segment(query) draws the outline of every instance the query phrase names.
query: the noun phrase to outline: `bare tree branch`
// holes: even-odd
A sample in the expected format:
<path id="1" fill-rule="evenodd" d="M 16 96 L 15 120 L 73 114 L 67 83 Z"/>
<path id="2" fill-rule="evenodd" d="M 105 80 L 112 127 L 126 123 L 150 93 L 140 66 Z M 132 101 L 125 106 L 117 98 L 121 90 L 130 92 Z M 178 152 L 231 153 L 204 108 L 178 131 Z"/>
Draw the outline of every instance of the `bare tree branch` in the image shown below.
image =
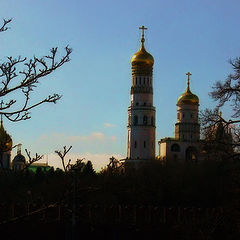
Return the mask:
<path id="1" fill-rule="evenodd" d="M 23 169 L 26 169 L 32 164 L 35 162 L 36 162 L 42 159 L 43 157 L 43 155 L 38 155 L 36 152 L 35 157 L 32 158 L 31 155 L 30 150 L 29 152 L 26 148 L 25 150 L 28 157 L 28 161 L 25 165 L 25 168 Z"/>
<path id="2" fill-rule="evenodd" d="M 71 160 L 70 159 L 68 163 L 66 168 L 65 163 L 65 157 L 67 153 L 71 150 L 72 146 L 71 146 L 67 149 L 65 145 L 63 148 L 63 151 L 57 150 L 55 151 L 61 159 L 64 171 L 66 172 L 68 169 L 70 165 Z"/>
<path id="3" fill-rule="evenodd" d="M 216 155 L 221 155 L 221 152 L 228 152 L 228 156 L 234 158 L 239 155 L 240 149 L 240 127 L 239 129 L 240 117 L 240 58 L 236 58 L 229 61 L 232 66 L 233 73 L 229 74 L 225 81 L 220 81 L 216 82 L 210 95 L 218 104 L 216 108 L 212 110 L 208 109 L 200 113 L 200 119 L 202 127 L 202 134 L 206 142 L 206 148 L 215 150 Z M 231 106 L 234 113 L 232 116 L 234 119 L 227 120 L 223 118 L 219 112 L 219 108 L 223 106 L 226 102 L 231 102 Z M 224 156 L 226 160 L 227 156 Z"/>
<path id="4" fill-rule="evenodd" d="M 14 58 L 11 56 L 7 57 L 7 61 L 0 64 L 0 96 L 2 103 L 0 109 L 0 114 L 4 115 L 8 119 L 11 121 L 19 121 L 28 119 L 31 117 L 29 111 L 33 108 L 45 103 L 56 103 L 62 96 L 56 93 L 55 93 L 38 101 L 34 103 L 30 103 L 30 95 L 39 82 L 40 79 L 50 74 L 54 71 L 59 68 L 64 64 L 70 61 L 70 56 L 72 49 L 67 46 L 65 48 L 65 54 L 59 58 L 57 57 L 58 49 L 57 47 L 51 49 L 49 54 L 43 57 L 34 57 L 28 60 L 24 57 L 18 56 L 20 57 Z M 7 99 L 10 93 L 16 94 L 21 93 L 24 97 L 24 101 L 19 102 L 16 98 L 11 100 Z M 8 29 L 7 24 L 11 22 L 12 18 L 8 20 L 4 20 L 4 22 L 0 28 L 0 32 L 6 31 Z"/>
<path id="5" fill-rule="evenodd" d="M 10 28 L 6 26 L 13 20 L 11 19 L 3 19 L 3 23 L 0 27 L 0 32 L 3 32 L 9 29 Z"/>
<path id="6" fill-rule="evenodd" d="M 209 94 L 214 100 L 218 101 L 218 107 L 219 107 L 223 106 L 226 102 L 231 101 L 231 105 L 233 109 L 234 113 L 233 117 L 235 117 L 235 118 L 240 116 L 240 65 L 240 58 L 236 58 L 234 59 L 229 61 L 232 66 L 233 70 L 233 73 L 228 75 L 227 79 L 224 81 L 217 81 L 213 87 L 213 91 Z"/>

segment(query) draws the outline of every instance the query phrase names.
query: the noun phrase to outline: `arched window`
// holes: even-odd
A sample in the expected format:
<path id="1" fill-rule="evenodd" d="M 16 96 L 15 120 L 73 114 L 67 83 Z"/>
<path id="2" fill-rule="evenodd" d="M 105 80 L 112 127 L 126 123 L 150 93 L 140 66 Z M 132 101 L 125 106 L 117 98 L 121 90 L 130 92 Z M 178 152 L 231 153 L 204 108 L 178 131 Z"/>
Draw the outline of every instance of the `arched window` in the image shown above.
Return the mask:
<path id="1" fill-rule="evenodd" d="M 144 117 L 143 115 L 143 125 L 147 125 L 147 121 L 148 121 L 146 114 Z"/>
<path id="2" fill-rule="evenodd" d="M 138 116 L 135 115 L 134 118 L 134 125 L 138 125 Z"/>
<path id="3" fill-rule="evenodd" d="M 171 147 L 171 151 L 174 152 L 180 152 L 180 146 L 178 144 L 174 143 Z"/>
<path id="4" fill-rule="evenodd" d="M 192 146 L 189 146 L 186 150 L 185 157 L 186 155 L 186 161 L 188 162 L 197 163 L 198 159 L 197 158 L 198 153 L 196 148 Z"/>
<path id="5" fill-rule="evenodd" d="M 154 126 L 154 117 L 152 115 L 151 120 L 151 125 Z"/>

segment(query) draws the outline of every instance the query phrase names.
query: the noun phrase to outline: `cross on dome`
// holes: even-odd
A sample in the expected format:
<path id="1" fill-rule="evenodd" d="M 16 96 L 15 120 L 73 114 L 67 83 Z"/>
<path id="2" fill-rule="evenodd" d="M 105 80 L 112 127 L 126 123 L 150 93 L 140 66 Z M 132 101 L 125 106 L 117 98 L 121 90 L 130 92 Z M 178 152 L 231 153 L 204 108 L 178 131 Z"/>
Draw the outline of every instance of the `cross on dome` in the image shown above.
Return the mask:
<path id="1" fill-rule="evenodd" d="M 190 82 L 190 76 L 193 75 L 189 72 L 188 72 L 185 74 L 189 77 L 187 77 L 187 81 L 188 91 L 190 88 L 189 89 Z"/>
<path id="2" fill-rule="evenodd" d="M 143 31 L 142 32 L 141 42 L 144 43 L 145 39 L 144 38 L 144 30 L 148 30 L 146 29 L 148 28 L 144 27 L 144 25 L 138 28 Z"/>

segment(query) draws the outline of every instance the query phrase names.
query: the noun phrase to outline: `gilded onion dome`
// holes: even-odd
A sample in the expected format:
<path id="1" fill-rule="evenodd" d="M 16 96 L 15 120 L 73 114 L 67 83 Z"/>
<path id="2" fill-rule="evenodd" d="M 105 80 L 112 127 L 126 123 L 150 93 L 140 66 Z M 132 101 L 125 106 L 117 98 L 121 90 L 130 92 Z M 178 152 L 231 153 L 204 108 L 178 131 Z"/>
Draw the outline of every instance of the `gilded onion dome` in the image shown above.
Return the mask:
<path id="1" fill-rule="evenodd" d="M 142 64 L 146 64 L 152 66 L 154 63 L 154 59 L 152 55 L 146 51 L 144 45 L 142 41 L 142 45 L 139 51 L 132 56 L 131 61 L 132 65 L 138 64 L 138 63 Z"/>
<path id="2" fill-rule="evenodd" d="M 185 74 L 188 75 L 187 86 L 187 88 L 185 92 L 179 97 L 177 101 L 177 105 L 188 104 L 197 105 L 199 104 L 199 100 L 198 96 L 192 93 L 190 89 L 190 88 L 189 84 L 190 86 L 189 80 L 190 82 L 190 77 L 191 73 L 190 74 L 189 72 Z"/>
<path id="3" fill-rule="evenodd" d="M 135 75 L 152 75 L 152 70 L 154 62 L 154 59 L 152 55 L 146 51 L 144 44 L 145 40 L 144 35 L 144 30 L 148 29 L 146 28 L 143 25 L 142 27 L 138 28 L 142 30 L 141 45 L 141 46 L 138 52 L 133 55 L 131 59 L 132 69 L 132 74 Z"/>
<path id="4" fill-rule="evenodd" d="M 3 124 L 1 120 L 0 131 L 0 152 L 6 152 L 11 150 L 12 148 L 12 140 L 11 136 L 7 133 L 3 126 Z"/>

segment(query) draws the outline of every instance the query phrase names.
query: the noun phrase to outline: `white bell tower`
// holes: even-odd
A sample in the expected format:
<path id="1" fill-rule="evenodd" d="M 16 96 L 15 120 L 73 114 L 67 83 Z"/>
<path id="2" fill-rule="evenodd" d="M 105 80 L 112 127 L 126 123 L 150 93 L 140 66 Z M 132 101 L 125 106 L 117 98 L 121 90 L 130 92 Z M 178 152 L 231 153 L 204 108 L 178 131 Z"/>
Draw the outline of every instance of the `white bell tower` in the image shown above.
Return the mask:
<path id="1" fill-rule="evenodd" d="M 190 87 L 190 76 L 192 75 L 189 71 L 187 74 L 186 72 L 187 78 L 187 88 L 185 92 L 178 98 L 177 105 L 177 122 L 175 125 L 175 138 L 182 141 L 187 141 L 194 142 L 199 141 L 200 137 L 200 126 L 198 118 L 199 98 L 194 94 L 191 92 Z"/>
<path id="2" fill-rule="evenodd" d="M 144 37 L 144 32 L 147 28 L 143 26 L 138 29 L 142 30 L 141 42 L 141 46 L 139 51 L 133 55 L 131 60 L 132 68 L 131 95 L 131 102 L 128 108 L 128 123 L 127 128 L 128 132 L 127 145 L 127 156 L 128 160 L 148 160 L 155 159 L 155 108 L 153 105 L 153 82 L 152 73 L 153 69 L 154 59 L 151 54 L 146 51 L 144 45 L 145 40 Z"/>

